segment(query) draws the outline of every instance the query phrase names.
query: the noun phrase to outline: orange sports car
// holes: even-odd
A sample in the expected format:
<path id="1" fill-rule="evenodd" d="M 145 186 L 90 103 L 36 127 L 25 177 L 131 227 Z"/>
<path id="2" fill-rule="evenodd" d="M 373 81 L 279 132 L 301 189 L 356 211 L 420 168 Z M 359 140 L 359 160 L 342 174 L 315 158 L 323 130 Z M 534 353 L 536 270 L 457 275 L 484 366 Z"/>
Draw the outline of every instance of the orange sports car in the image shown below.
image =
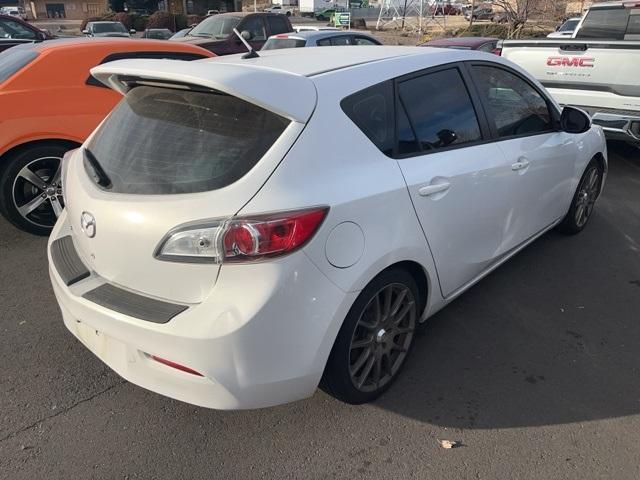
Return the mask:
<path id="1" fill-rule="evenodd" d="M 192 60 L 215 56 L 210 52 L 194 45 L 166 41 L 107 38 L 53 40 L 41 43 L 17 46 L 0 53 L 0 212 L 12 223 L 23 230 L 37 234 L 48 234 L 63 208 L 59 169 L 62 157 L 69 150 L 78 147 L 120 100 L 121 95 L 99 83 L 89 73 L 90 68 L 110 61 L 135 58 L 163 58 Z"/>

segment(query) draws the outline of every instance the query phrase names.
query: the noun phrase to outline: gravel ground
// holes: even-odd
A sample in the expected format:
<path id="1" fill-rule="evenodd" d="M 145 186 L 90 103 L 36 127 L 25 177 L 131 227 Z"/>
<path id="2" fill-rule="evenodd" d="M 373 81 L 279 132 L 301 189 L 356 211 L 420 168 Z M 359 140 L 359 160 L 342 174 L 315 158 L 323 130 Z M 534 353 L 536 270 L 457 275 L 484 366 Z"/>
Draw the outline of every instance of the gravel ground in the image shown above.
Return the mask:
<path id="1" fill-rule="evenodd" d="M 0 479 L 178 478 L 265 479 L 305 478 L 530 479 L 640 479 L 640 156 L 636 151 L 619 146 L 612 150 L 609 182 L 588 228 L 579 236 L 565 237 L 551 231 L 433 318 L 429 329 L 416 343 L 402 376 L 390 391 L 374 404 L 356 407 L 344 405 L 319 392 L 310 399 L 285 406 L 254 411 L 220 412 L 199 408 L 162 397 L 125 382 L 96 359 L 65 330 L 49 284 L 45 252 L 46 240 L 19 232 L 0 218 Z M 438 445 L 439 438 L 462 442 L 462 447 L 445 451 Z"/>

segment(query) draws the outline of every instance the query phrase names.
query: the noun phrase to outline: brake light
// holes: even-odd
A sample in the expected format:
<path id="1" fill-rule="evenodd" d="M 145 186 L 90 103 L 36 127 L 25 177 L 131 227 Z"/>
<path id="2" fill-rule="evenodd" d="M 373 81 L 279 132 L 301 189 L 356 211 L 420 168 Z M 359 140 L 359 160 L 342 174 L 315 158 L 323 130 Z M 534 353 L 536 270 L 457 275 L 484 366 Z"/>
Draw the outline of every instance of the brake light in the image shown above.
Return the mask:
<path id="1" fill-rule="evenodd" d="M 205 376 L 200 373 L 188 367 L 160 357 L 154 355 L 150 355 L 150 359 L 151 358 L 157 362 L 173 368 L 187 373 L 202 377 Z"/>
<path id="2" fill-rule="evenodd" d="M 328 208 L 322 207 L 317 209 L 288 212 L 251 219 L 240 219 L 231 221 L 222 238 L 224 260 L 236 262 L 276 256 L 289 253 L 303 246 L 313 235 L 317 230 L 326 216 Z"/>
<path id="3" fill-rule="evenodd" d="M 288 38 L 288 35 L 286 34 L 280 34 L 276 35 L 276 38 Z"/>
<path id="4" fill-rule="evenodd" d="M 501 56 L 502 52 L 502 48 L 495 48 L 491 50 L 491 53 L 498 56 Z"/>
<path id="5" fill-rule="evenodd" d="M 247 217 L 238 217 L 227 220 L 215 220 L 189 225 L 172 231 L 162 240 L 155 253 L 155 257 L 161 260 L 184 262 L 203 262 L 216 263 L 252 261 L 267 257 L 273 257 L 288 254 L 300 248 L 311 239 L 322 223 L 328 212 L 328 207 L 315 207 L 313 208 Z"/>

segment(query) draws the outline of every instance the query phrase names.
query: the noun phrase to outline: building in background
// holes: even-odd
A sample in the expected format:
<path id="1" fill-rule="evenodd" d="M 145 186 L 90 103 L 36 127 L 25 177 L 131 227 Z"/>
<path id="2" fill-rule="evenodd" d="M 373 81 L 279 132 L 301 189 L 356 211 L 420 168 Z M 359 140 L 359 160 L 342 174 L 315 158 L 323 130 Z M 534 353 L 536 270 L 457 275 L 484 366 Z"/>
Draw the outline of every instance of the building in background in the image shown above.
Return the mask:
<path id="1" fill-rule="evenodd" d="M 87 1 L 75 0 L 37 0 L 27 1 L 25 0 L 24 5 L 25 10 L 30 18 L 41 19 L 53 18 L 64 19 L 80 20 L 99 15 L 108 10 L 108 0 L 91 0 Z"/>

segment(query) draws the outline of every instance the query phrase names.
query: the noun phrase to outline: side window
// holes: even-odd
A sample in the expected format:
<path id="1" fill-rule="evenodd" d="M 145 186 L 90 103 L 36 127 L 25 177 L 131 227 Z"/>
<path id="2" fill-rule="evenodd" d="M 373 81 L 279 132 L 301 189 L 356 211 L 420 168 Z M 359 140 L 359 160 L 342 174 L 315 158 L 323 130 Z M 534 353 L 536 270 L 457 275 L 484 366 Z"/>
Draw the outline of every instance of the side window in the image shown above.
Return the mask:
<path id="1" fill-rule="evenodd" d="M 340 46 L 351 45 L 350 38 L 350 37 L 345 35 L 345 36 L 332 37 L 330 40 L 331 40 L 331 45 L 334 46 Z"/>
<path id="2" fill-rule="evenodd" d="M 331 46 L 331 40 L 330 38 L 326 38 L 324 39 L 318 40 L 316 43 L 317 46 Z"/>
<path id="3" fill-rule="evenodd" d="M 246 30 L 251 34 L 250 41 L 262 41 L 266 40 L 266 36 L 265 27 L 262 18 L 259 16 L 253 16 L 246 19 L 238 29 L 241 32 Z"/>
<path id="4" fill-rule="evenodd" d="M 341 107 L 345 113 L 382 153 L 392 157 L 395 143 L 394 98 L 392 81 L 386 81 L 356 93 L 342 100 Z"/>
<path id="5" fill-rule="evenodd" d="M 632 10 L 628 23 L 626 33 L 625 40 L 636 40 L 640 35 L 640 10 Z M 628 38 L 632 36 L 634 38 Z"/>
<path id="6" fill-rule="evenodd" d="M 353 44 L 356 45 L 377 45 L 379 44 L 365 37 L 354 37 L 353 40 Z"/>
<path id="7" fill-rule="evenodd" d="M 405 112 L 399 112 L 400 152 L 404 154 L 430 150 L 477 141 L 482 138 L 477 117 L 469 94 L 458 69 L 453 68 L 427 74 L 404 81 L 399 84 L 400 109 Z M 406 112 L 406 121 L 401 117 Z"/>
<path id="8" fill-rule="evenodd" d="M 268 19 L 270 30 L 270 34 L 273 35 L 290 32 L 290 30 L 285 19 L 279 16 L 269 16 Z"/>
<path id="9" fill-rule="evenodd" d="M 475 79 L 481 95 L 488 108 L 487 114 L 489 118 L 494 120 L 499 137 L 505 137 L 531 135 L 552 131 L 551 117 L 546 100 L 529 84 L 518 76 L 500 68 L 476 65 L 472 67 Z"/>
<path id="10" fill-rule="evenodd" d="M 490 43 L 486 43 L 479 47 L 478 50 L 481 51 L 490 53 L 496 48 L 497 44 L 497 42 L 488 42 Z"/>
<path id="11" fill-rule="evenodd" d="M 37 35 L 31 30 L 25 27 L 21 24 L 12 20 L 3 20 L 2 25 L 4 32 L 4 38 L 18 39 L 35 40 Z"/>

